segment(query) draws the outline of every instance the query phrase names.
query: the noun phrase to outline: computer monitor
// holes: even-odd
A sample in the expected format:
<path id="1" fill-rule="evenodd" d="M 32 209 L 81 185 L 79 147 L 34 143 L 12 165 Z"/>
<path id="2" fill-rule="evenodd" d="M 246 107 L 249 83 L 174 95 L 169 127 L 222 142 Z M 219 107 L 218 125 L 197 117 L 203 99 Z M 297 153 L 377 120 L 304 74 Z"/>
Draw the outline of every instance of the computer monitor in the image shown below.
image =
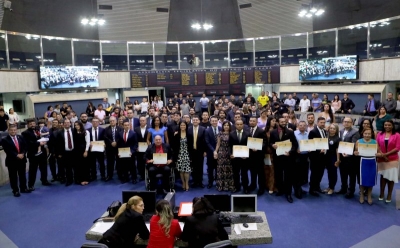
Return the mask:
<path id="1" fill-rule="evenodd" d="M 153 213 L 155 212 L 156 200 L 156 191 L 142 191 L 128 190 L 124 190 L 126 191 L 122 191 L 122 199 L 123 203 L 126 203 L 132 197 L 136 195 L 142 198 L 145 206 L 144 209 L 144 213 Z"/>
<path id="2" fill-rule="evenodd" d="M 230 212 L 231 210 L 231 196 L 228 194 L 212 194 L 203 196 L 209 201 L 216 211 L 217 212 Z"/>
<path id="3" fill-rule="evenodd" d="M 231 198 L 232 212 L 236 214 L 243 215 L 253 215 L 257 213 L 257 195 L 231 195 Z"/>

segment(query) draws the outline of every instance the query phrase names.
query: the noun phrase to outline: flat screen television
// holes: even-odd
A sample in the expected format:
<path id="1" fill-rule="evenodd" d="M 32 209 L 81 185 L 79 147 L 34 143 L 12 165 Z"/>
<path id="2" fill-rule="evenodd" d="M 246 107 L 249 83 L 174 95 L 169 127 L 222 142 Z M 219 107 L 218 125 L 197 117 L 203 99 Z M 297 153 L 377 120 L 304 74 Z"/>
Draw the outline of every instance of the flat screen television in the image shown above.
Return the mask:
<path id="1" fill-rule="evenodd" d="M 300 60 L 299 64 L 299 81 L 338 81 L 353 80 L 358 79 L 359 75 L 358 59 L 358 55 L 351 55 L 347 56 L 333 57 L 324 58 L 320 58 Z"/>
<path id="2" fill-rule="evenodd" d="M 39 75 L 40 79 L 40 83 L 39 88 L 42 90 L 54 89 L 87 88 L 94 88 L 99 86 L 98 76 L 99 74 L 99 70 L 97 66 L 40 66 Z"/>

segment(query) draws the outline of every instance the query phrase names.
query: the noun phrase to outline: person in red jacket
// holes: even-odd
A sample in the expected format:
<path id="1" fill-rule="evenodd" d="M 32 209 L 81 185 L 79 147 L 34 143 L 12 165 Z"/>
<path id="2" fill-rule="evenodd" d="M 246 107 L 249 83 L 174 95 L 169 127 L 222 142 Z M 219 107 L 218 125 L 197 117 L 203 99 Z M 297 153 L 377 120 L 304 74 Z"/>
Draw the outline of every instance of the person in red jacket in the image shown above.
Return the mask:
<path id="1" fill-rule="evenodd" d="M 152 216 L 150 220 L 150 235 L 147 248 L 173 248 L 176 239 L 179 238 L 182 232 L 180 226 L 178 222 L 174 217 L 171 207 L 168 201 L 164 200 L 159 200 L 156 205 L 156 215 Z"/>

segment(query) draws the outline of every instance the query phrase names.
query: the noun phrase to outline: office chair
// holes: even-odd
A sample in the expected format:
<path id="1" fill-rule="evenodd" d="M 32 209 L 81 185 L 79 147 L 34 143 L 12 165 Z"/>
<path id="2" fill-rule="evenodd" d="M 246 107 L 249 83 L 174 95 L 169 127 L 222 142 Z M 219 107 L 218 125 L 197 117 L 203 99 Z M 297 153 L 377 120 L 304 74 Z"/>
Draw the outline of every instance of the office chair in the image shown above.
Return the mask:
<path id="1" fill-rule="evenodd" d="M 81 248 L 108 248 L 108 246 L 104 244 L 98 243 L 87 243 L 89 242 L 82 244 Z"/>
<path id="2" fill-rule="evenodd" d="M 229 240 L 222 240 L 224 241 L 215 242 L 207 245 L 203 248 L 220 248 L 230 246 L 232 245 L 232 242 Z"/>

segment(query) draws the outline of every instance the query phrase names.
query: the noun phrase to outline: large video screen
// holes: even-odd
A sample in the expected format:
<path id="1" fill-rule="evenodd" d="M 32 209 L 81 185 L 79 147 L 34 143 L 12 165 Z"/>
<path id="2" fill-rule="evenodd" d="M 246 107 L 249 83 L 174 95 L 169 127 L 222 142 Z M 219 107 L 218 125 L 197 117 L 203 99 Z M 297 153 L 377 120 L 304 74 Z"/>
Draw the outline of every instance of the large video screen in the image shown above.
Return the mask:
<path id="1" fill-rule="evenodd" d="M 99 85 L 98 77 L 99 71 L 98 67 L 94 66 L 40 66 L 40 89 L 54 89 L 77 88 L 91 88 L 98 87 Z"/>
<path id="2" fill-rule="evenodd" d="M 317 59 L 309 59 L 300 61 L 299 72 L 299 80 L 304 81 L 322 81 L 351 80 L 358 79 L 358 57 L 355 55 L 349 55 L 351 56 L 332 57 Z"/>

